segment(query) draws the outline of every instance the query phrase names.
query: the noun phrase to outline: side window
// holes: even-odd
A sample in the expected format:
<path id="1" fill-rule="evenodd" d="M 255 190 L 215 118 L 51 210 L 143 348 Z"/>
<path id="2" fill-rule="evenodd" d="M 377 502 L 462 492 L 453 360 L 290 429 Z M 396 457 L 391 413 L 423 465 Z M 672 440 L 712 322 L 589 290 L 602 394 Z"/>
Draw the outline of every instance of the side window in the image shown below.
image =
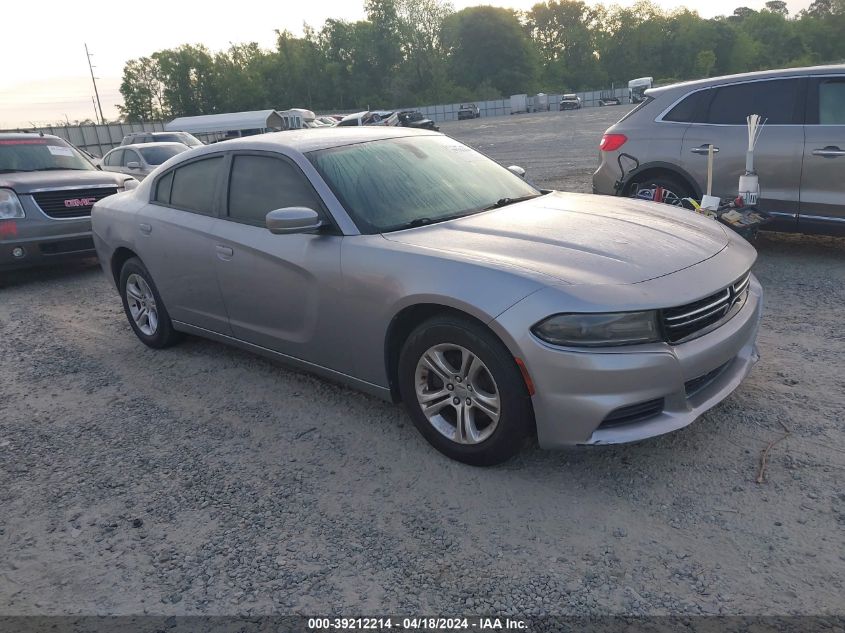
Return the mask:
<path id="1" fill-rule="evenodd" d="M 104 164 L 107 166 L 118 166 L 122 165 L 122 158 L 125 150 L 115 150 L 117 151 L 110 152 L 104 160 Z"/>
<path id="2" fill-rule="evenodd" d="M 746 125 L 747 116 L 756 113 L 764 117 L 770 125 L 795 123 L 799 89 L 802 83 L 800 79 L 783 79 L 781 80 L 758 81 L 719 87 L 715 88 L 715 94 L 710 104 L 707 122 L 718 124 Z"/>
<path id="3" fill-rule="evenodd" d="M 270 211 L 284 207 L 303 206 L 319 211 L 322 207 L 318 197 L 307 179 L 297 167 L 283 159 L 261 156 L 242 155 L 234 157 L 229 186 L 228 213 L 231 219 L 264 227 L 266 214 Z"/>
<path id="4" fill-rule="evenodd" d="M 708 89 L 698 91 L 688 95 L 666 114 L 662 119 L 666 121 L 690 123 L 700 123 L 705 122 L 705 117 L 707 105 L 712 95 L 712 91 Z"/>
<path id="5" fill-rule="evenodd" d="M 212 158 L 195 161 L 173 170 L 173 178 L 170 199 L 171 206 L 208 215 L 212 215 L 214 211 L 214 199 L 216 188 L 222 165 L 223 158 L 219 156 Z"/>
<path id="6" fill-rule="evenodd" d="M 124 150 L 124 154 L 122 164 L 124 167 L 128 167 L 128 163 L 132 162 L 136 162 L 140 163 L 141 162 L 140 158 L 137 153 L 133 150 Z"/>
<path id="7" fill-rule="evenodd" d="M 156 186 L 156 190 L 154 199 L 155 201 L 166 205 L 170 205 L 171 190 L 174 177 L 174 171 L 171 171 L 159 179 Z"/>
<path id="8" fill-rule="evenodd" d="M 845 125 L 845 78 L 834 78 L 836 79 L 822 80 L 818 82 L 818 124 L 823 125 Z"/>

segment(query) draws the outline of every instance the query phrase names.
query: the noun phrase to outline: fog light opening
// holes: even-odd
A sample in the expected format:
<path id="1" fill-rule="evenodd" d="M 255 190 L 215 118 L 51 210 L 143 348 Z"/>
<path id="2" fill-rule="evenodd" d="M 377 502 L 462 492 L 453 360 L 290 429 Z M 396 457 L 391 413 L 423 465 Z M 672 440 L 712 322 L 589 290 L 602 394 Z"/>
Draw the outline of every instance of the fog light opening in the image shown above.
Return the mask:
<path id="1" fill-rule="evenodd" d="M 21 247 L 16 247 L 12 249 L 12 256 L 19 259 L 24 257 L 26 254 L 25 248 Z"/>

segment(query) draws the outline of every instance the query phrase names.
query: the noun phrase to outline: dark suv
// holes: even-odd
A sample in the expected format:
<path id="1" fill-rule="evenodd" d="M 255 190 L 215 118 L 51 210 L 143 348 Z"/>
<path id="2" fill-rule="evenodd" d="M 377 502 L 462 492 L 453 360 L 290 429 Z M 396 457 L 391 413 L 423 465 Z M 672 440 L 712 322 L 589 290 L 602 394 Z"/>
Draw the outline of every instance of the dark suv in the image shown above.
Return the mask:
<path id="1" fill-rule="evenodd" d="M 29 133 L 0 133 L 0 270 L 46 263 L 70 257 L 89 257 L 95 255 L 91 232 L 90 213 L 95 202 L 137 184 L 137 180 L 125 175 L 100 171 L 74 147 L 59 137 Z"/>

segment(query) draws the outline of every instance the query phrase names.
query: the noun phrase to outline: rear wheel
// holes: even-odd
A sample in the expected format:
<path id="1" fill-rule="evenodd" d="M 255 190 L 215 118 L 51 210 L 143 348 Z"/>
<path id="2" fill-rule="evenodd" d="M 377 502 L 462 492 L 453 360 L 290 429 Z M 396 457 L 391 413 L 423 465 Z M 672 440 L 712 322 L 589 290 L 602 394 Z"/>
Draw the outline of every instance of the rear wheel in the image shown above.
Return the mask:
<path id="1" fill-rule="evenodd" d="M 655 200 L 658 188 L 660 189 L 660 201 L 674 206 L 683 206 L 682 200 L 686 198 L 694 195 L 690 187 L 677 178 L 670 176 L 665 176 L 660 174 L 634 183 L 629 187 L 628 194 L 631 197 L 649 200 Z"/>
<path id="2" fill-rule="evenodd" d="M 416 427 L 429 443 L 448 457 L 469 464 L 482 466 L 497 464 L 510 458 L 520 450 L 531 426 L 533 415 L 530 399 L 520 371 L 506 347 L 486 329 L 470 320 L 449 316 L 432 318 L 417 327 L 404 344 L 399 361 L 399 386 L 402 399 Z"/>
<path id="3" fill-rule="evenodd" d="M 125 262 L 121 270 L 119 286 L 125 312 L 130 325 L 137 336 L 143 343 L 152 348 L 165 348 L 177 343 L 183 336 L 174 329 L 170 317 L 150 275 L 139 258 L 133 257 Z"/>

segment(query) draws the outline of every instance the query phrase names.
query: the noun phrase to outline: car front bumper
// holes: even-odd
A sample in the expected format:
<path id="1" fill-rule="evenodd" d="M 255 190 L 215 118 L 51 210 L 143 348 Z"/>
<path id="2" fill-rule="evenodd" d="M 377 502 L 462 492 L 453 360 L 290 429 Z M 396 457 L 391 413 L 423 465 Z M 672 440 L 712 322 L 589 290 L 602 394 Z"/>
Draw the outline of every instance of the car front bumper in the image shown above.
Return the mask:
<path id="1" fill-rule="evenodd" d="M 31 217 L 29 212 L 26 218 L 11 220 L 0 220 L 0 270 L 5 270 L 56 263 L 62 260 L 96 256 L 92 239 L 90 217 L 63 220 Z"/>
<path id="2" fill-rule="evenodd" d="M 663 434 L 686 426 L 731 394 L 748 374 L 758 359 L 756 340 L 762 309 L 762 288 L 752 274 L 748 298 L 740 311 L 718 328 L 698 338 L 676 345 L 660 344 L 640 346 L 644 351 L 572 350 L 551 346 L 528 334 L 519 341 L 520 353 L 536 390 L 532 399 L 539 443 L 544 449 L 576 444 L 606 444 L 631 442 Z M 636 412 L 640 406 L 648 414 L 623 423 L 614 423 L 613 416 L 626 411 Z"/>

